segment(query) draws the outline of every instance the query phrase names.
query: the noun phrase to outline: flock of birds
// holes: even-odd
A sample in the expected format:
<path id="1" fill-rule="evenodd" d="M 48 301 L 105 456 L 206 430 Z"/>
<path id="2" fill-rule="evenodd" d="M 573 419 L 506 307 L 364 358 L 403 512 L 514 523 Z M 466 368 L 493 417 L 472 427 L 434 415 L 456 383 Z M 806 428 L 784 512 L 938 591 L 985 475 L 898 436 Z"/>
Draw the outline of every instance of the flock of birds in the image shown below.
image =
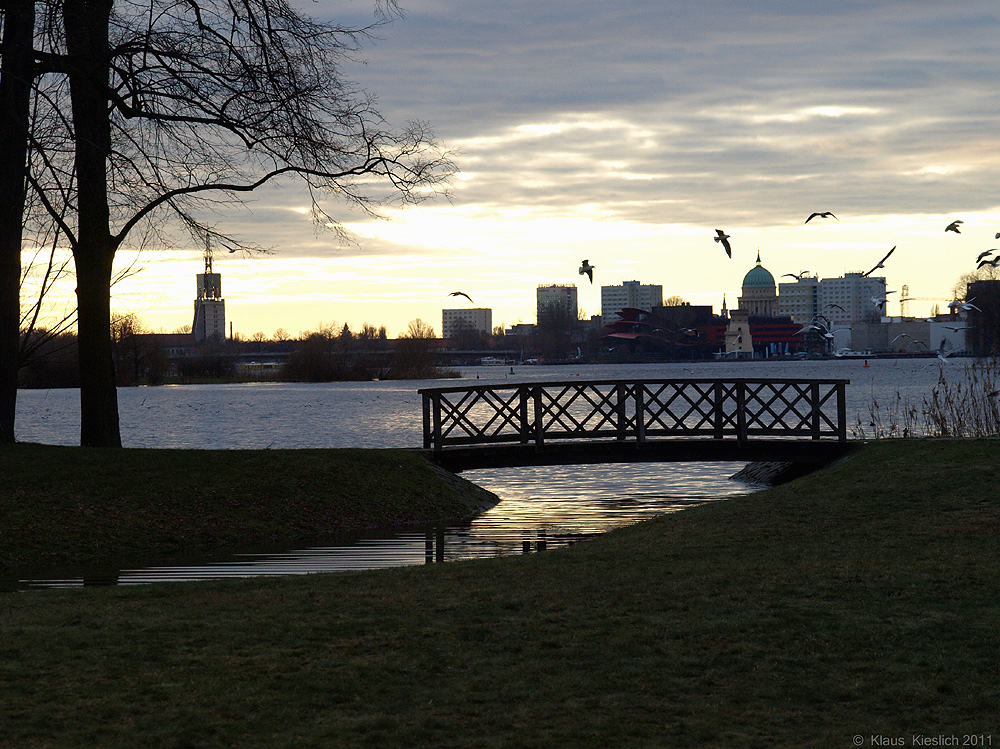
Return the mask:
<path id="1" fill-rule="evenodd" d="M 833 328 L 828 318 L 822 314 L 818 314 L 798 332 L 802 334 L 814 331 L 823 338 L 832 341 L 837 330 L 851 329 L 848 326 Z M 1000 263 L 1000 249 L 994 248 L 980 253 L 976 260 L 978 270 L 987 265 L 996 268 Z M 721 244 L 728 257 L 732 259 L 731 235 L 720 229 L 716 229 L 714 241 Z M 861 275 L 868 277 L 877 270 L 885 268 L 885 263 L 898 248 L 895 244 L 871 269 Z M 947 306 L 951 309 L 959 309 L 966 312 L 980 309 L 973 304 L 974 299 L 964 301 L 954 300 Z M 584 258 L 578 271 L 581 276 L 586 275 L 592 285 L 595 266 Z M 839 219 L 832 211 L 814 211 L 803 222 L 807 224 L 814 219 Z M 883 297 L 871 297 L 870 301 L 876 308 L 884 309 L 888 296 L 896 291 L 886 291 Z M 962 220 L 954 220 L 945 227 L 944 231 L 961 235 Z M 903 333 L 895 337 L 892 342 L 904 338 L 925 346 L 926 344 Z M 787 273 L 782 275 L 799 280 L 806 276 L 807 271 L 802 271 L 798 274 Z M 463 291 L 453 291 L 448 296 L 461 296 L 474 303 L 471 297 Z M 846 312 L 842 306 L 835 304 L 828 304 L 823 310 L 836 308 Z M 944 326 L 953 330 L 968 329 L 968 326 L 956 327 Z M 944 359 L 948 354 L 939 350 L 939 358 Z M 1000 232 L 996 232 L 995 239 L 1000 239 Z"/>

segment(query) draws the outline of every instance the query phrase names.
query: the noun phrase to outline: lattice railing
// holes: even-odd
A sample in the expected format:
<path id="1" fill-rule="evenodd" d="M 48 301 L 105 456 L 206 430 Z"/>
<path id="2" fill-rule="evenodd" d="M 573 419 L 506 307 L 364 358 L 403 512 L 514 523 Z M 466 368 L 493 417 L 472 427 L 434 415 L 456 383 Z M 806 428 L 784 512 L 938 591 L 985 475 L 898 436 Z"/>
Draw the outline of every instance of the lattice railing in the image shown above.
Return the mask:
<path id="1" fill-rule="evenodd" d="M 516 442 L 543 444 L 546 440 L 585 439 L 647 440 L 684 437 L 746 440 L 755 436 L 846 440 L 845 388 L 849 380 L 776 380 L 754 379 L 710 380 L 641 380 L 630 381 L 548 382 L 422 389 L 424 447 L 439 450 L 451 445 L 495 444 Z"/>

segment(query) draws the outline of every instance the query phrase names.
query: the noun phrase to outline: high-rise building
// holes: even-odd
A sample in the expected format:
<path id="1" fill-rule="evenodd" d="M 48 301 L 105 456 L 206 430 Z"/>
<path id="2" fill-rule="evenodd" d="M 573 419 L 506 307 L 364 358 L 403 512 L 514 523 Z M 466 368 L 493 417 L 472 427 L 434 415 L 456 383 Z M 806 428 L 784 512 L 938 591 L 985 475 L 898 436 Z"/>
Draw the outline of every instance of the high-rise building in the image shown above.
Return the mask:
<path id="1" fill-rule="evenodd" d="M 578 308 L 578 301 L 577 288 L 575 284 L 568 285 L 538 285 L 536 292 L 536 321 L 541 320 L 546 312 L 560 312 L 571 315 L 575 321 Z"/>
<path id="2" fill-rule="evenodd" d="M 213 272 L 211 251 L 207 249 L 204 256 L 205 262 L 205 272 L 196 276 L 197 295 L 194 305 L 194 320 L 192 326 L 192 331 L 196 340 L 200 342 L 225 339 L 226 335 L 225 326 L 225 302 L 222 297 L 221 280 L 221 274 Z"/>
<path id="3" fill-rule="evenodd" d="M 465 308 L 461 309 L 442 309 L 442 338 L 447 339 L 456 337 L 464 330 L 471 330 L 488 335 L 492 333 L 492 310 L 488 308 Z"/>
<path id="4" fill-rule="evenodd" d="M 791 316 L 795 322 L 806 324 L 817 315 L 824 315 L 833 325 L 845 326 L 857 321 L 872 322 L 877 321 L 886 314 L 887 303 L 881 303 L 886 297 L 886 279 L 882 277 L 868 277 L 858 271 L 838 278 L 819 279 L 814 276 L 804 276 L 794 282 L 779 284 L 778 308 L 779 314 Z"/>
<path id="5" fill-rule="evenodd" d="M 821 279 L 819 286 L 819 301 L 820 311 L 833 325 L 847 325 L 855 321 L 875 322 L 887 315 L 886 309 L 888 302 L 883 302 L 886 297 L 886 279 L 882 277 L 869 277 L 859 272 L 852 272 L 838 278 Z"/>
<path id="6" fill-rule="evenodd" d="M 640 309 L 649 312 L 655 307 L 663 306 L 663 298 L 662 285 L 643 285 L 637 280 L 623 282 L 621 286 L 601 286 L 601 316 L 604 324 L 611 324 L 620 318 L 620 312 L 626 308 Z"/>
<path id="7" fill-rule="evenodd" d="M 796 323 L 807 324 L 820 312 L 819 299 L 819 276 L 808 276 L 804 271 L 795 282 L 783 283 L 778 284 L 778 315 L 792 318 Z"/>

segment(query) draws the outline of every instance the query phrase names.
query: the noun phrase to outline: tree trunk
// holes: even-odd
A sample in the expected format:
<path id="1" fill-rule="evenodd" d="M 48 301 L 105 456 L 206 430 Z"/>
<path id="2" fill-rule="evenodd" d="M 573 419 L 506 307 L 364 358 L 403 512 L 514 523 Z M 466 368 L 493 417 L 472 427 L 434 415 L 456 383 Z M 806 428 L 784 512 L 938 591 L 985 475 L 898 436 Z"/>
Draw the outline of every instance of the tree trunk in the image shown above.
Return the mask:
<path id="1" fill-rule="evenodd" d="M 81 430 L 80 445 L 111 447 L 121 447 L 117 398 L 110 327 L 110 290 L 113 250 L 108 253 L 93 253 L 76 255 L 78 317 L 78 345 L 80 380 Z"/>
<path id="2" fill-rule="evenodd" d="M 78 207 L 78 233 L 73 249 L 77 278 L 78 320 L 78 340 L 81 392 L 81 446 L 121 447 L 111 338 L 110 293 L 112 266 L 118 242 L 111 234 L 107 171 L 111 145 L 110 124 L 108 113 L 110 62 L 108 43 L 111 0 L 65 0 L 64 21 L 69 59 L 69 79 L 74 128 Z"/>
<path id="3" fill-rule="evenodd" d="M 15 438 L 15 427 L 20 319 L 20 260 L 25 193 L 25 181 L 33 58 L 34 0 L 6 0 L 2 5 L 4 15 L 0 70 L 0 443 L 12 443 Z"/>

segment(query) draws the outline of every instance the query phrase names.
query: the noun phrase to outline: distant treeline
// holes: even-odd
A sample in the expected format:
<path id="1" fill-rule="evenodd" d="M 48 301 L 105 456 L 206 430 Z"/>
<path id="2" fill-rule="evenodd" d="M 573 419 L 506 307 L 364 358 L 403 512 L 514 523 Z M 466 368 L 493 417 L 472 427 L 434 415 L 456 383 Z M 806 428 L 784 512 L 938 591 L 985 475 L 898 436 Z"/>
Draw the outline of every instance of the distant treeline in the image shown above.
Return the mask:
<path id="1" fill-rule="evenodd" d="M 123 386 L 172 382 L 263 380 L 314 382 L 346 380 L 395 379 L 423 379 L 450 375 L 436 364 L 436 351 L 440 343 L 434 336 L 433 328 L 419 321 L 412 322 L 406 334 L 389 340 L 384 327 L 377 329 L 367 325 L 355 333 L 346 324 L 339 330 L 327 325 L 298 339 L 268 339 L 259 335 L 249 339 L 213 341 L 196 345 L 182 332 L 167 335 L 148 333 L 134 315 L 114 320 L 111 336 L 117 385 Z M 18 385 L 23 388 L 79 387 L 76 335 L 69 332 L 50 334 L 40 329 L 33 332 L 21 350 L 30 351 L 20 362 Z M 280 361 L 280 366 L 262 369 L 259 364 Z M 245 366 L 253 360 L 257 366 Z"/>

